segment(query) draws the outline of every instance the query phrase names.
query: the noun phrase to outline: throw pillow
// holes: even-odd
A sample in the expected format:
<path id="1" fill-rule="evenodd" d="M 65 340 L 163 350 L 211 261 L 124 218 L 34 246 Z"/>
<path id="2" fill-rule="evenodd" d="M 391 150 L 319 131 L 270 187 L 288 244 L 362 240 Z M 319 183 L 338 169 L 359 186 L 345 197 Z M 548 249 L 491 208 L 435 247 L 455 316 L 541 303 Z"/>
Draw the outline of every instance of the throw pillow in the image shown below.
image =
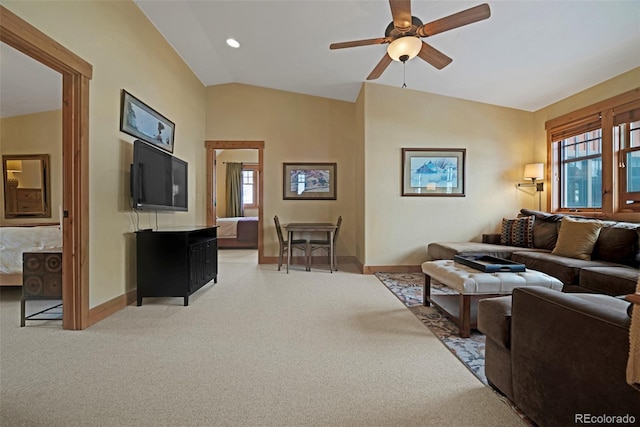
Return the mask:
<path id="1" fill-rule="evenodd" d="M 591 260 L 591 255 L 599 235 L 602 225 L 600 222 L 596 221 L 575 220 L 568 217 L 564 217 L 561 222 L 556 245 L 552 252 L 552 254 L 573 258 L 585 260 Z"/>
<path id="2" fill-rule="evenodd" d="M 533 216 L 527 216 L 514 219 L 509 219 L 503 218 L 502 225 L 501 237 L 500 241 L 502 245 L 505 245 L 532 248 L 533 246 L 533 228 L 535 217 Z"/>
<path id="3" fill-rule="evenodd" d="M 638 248 L 638 224 L 621 222 L 603 221 L 603 226 L 593 251 L 592 258 L 599 260 L 637 267 L 638 265 L 635 258 Z"/>

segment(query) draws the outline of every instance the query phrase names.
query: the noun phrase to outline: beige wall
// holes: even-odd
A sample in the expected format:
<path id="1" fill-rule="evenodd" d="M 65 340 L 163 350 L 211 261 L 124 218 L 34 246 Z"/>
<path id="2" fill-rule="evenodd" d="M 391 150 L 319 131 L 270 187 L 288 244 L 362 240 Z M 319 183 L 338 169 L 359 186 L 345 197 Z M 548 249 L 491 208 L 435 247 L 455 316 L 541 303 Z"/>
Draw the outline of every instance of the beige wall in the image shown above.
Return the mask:
<path id="1" fill-rule="evenodd" d="M 343 215 L 343 226 L 337 247 L 337 255 L 353 255 L 355 251 L 355 235 L 356 219 L 354 195 L 355 191 L 356 171 L 354 167 L 354 104 L 346 102 L 238 84 L 227 84 L 207 88 L 206 140 L 257 140 L 265 142 L 264 159 L 264 252 L 266 256 L 277 256 L 278 244 L 273 221 L 274 215 L 278 215 L 282 223 L 311 221 L 336 222 L 338 215 Z M 283 200 L 282 162 L 337 162 L 337 201 L 320 200 Z"/>
<path id="2" fill-rule="evenodd" d="M 596 103 L 633 89 L 640 87 L 640 66 L 612 79 L 606 81 L 539 110 L 534 113 L 534 146 L 533 144 L 535 162 L 542 162 L 547 164 L 547 145 L 545 125 L 546 121 Z M 547 207 L 546 200 L 543 199 L 544 206 Z"/>
<path id="3" fill-rule="evenodd" d="M 50 154 L 50 168 L 51 190 L 50 198 L 51 218 L 4 218 L 4 186 L 0 185 L 0 224 L 7 225 L 18 223 L 59 222 L 60 211 L 59 207 L 62 202 L 62 110 L 44 112 L 0 119 L 0 154 L 4 155 L 39 154 Z M 23 183 L 22 187 L 29 186 Z"/>
<path id="4" fill-rule="evenodd" d="M 404 89 L 366 83 L 364 88 L 365 118 L 365 140 L 364 149 L 365 165 L 364 179 L 365 193 L 365 266 L 401 265 L 418 265 L 427 259 L 425 245 L 430 242 L 443 241 L 465 241 L 480 238 L 482 233 L 497 231 L 503 217 L 514 217 L 522 207 L 537 207 L 537 197 L 516 187 L 516 183 L 521 180 L 524 165 L 532 160 L 531 147 L 533 136 L 533 114 L 528 112 Z M 465 197 L 401 197 L 401 148 L 466 148 Z"/>
<path id="5" fill-rule="evenodd" d="M 265 140 L 265 256 L 276 256 L 277 246 L 271 218 L 277 213 L 283 222 L 316 220 L 333 221 L 339 215 L 343 215 L 343 226 L 337 254 L 354 256 L 366 266 L 419 264 L 426 259 L 425 244 L 430 241 L 478 239 L 482 233 L 496 231 L 503 216 L 514 217 L 521 207 L 537 207 L 537 197 L 515 187 L 520 180 L 524 164 L 532 161 L 532 113 L 367 83 L 355 104 L 237 84 L 208 87 L 206 140 Z M 466 198 L 409 198 L 400 196 L 401 147 L 467 148 Z M 282 201 L 282 162 L 333 161 L 338 162 L 338 199 L 334 201 Z"/>
<path id="6" fill-rule="evenodd" d="M 206 224 L 206 212 L 204 207 L 205 179 L 204 146 L 205 88 L 132 1 L 71 1 L 37 2 L 3 1 L 4 6 L 93 65 L 93 78 L 90 83 L 89 157 L 90 184 L 89 214 L 90 228 L 90 307 L 96 306 L 135 288 L 135 241 L 133 233 L 138 225 L 142 228 L 155 227 L 155 215 L 148 213 L 135 214 L 129 208 L 129 166 L 132 160 L 132 144 L 133 138 L 119 131 L 121 89 L 125 89 L 176 123 L 175 154 L 189 163 L 189 211 L 185 213 L 158 213 L 158 223 L 160 227 L 176 224 Z"/>
<path id="7" fill-rule="evenodd" d="M 226 162 L 252 163 L 257 164 L 259 160 L 258 157 L 258 150 L 254 149 L 225 149 L 217 155 L 216 180 L 216 215 L 219 217 L 225 217 L 227 204 L 226 201 Z M 253 216 L 258 216 L 258 208 L 253 209 L 245 209 L 244 216 L 248 217 Z"/>

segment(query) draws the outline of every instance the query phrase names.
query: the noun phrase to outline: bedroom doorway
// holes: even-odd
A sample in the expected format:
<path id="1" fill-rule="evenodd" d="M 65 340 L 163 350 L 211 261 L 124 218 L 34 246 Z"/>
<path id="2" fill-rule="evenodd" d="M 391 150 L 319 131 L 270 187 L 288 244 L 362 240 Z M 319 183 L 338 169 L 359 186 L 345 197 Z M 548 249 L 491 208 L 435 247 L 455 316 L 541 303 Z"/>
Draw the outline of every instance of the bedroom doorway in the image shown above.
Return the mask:
<path id="1" fill-rule="evenodd" d="M 63 253 L 62 259 L 63 329 L 76 330 L 83 329 L 91 325 L 89 302 L 89 237 L 88 206 L 89 195 L 88 179 L 89 173 L 88 140 L 89 105 L 89 84 L 93 70 L 92 65 L 82 59 L 4 7 L 0 5 L 0 41 L 12 47 L 62 75 L 62 197 Z"/>
<path id="2" fill-rule="evenodd" d="M 217 196 L 216 188 L 218 185 L 216 172 L 218 167 L 222 166 L 217 157 L 217 153 L 221 150 L 228 151 L 244 150 L 250 152 L 249 157 L 235 156 L 231 156 L 228 158 L 249 158 L 253 164 L 251 169 L 256 172 L 252 176 L 257 178 L 256 192 L 257 206 L 248 210 L 253 216 L 257 216 L 257 238 L 258 260 L 259 264 L 264 263 L 263 242 L 263 210 L 264 206 L 263 197 L 264 190 L 263 179 L 263 161 L 264 141 L 205 141 L 205 145 L 207 152 L 207 226 L 216 225 L 217 219 L 220 214 L 217 209 L 220 200 Z M 255 154 L 257 154 L 257 162 L 254 164 Z M 239 151 L 236 154 L 240 155 Z"/>

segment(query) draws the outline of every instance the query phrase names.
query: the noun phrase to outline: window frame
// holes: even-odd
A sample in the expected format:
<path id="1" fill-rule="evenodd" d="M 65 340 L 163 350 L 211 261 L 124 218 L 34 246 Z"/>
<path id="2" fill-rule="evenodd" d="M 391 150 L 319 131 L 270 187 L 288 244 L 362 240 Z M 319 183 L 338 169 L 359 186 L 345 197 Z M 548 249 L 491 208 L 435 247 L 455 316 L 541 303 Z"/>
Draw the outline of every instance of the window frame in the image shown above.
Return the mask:
<path id="1" fill-rule="evenodd" d="M 570 198 L 565 187 L 569 185 L 568 176 L 564 176 L 569 164 L 580 163 L 586 161 L 590 170 L 591 165 L 590 161 L 597 160 L 602 161 L 602 127 L 592 127 L 585 131 L 581 129 L 576 135 L 568 136 L 564 136 L 564 138 L 553 143 L 553 148 L 558 159 L 559 166 L 558 170 L 559 184 L 558 193 L 559 197 L 558 202 L 559 209 L 572 211 L 576 209 L 592 211 L 598 211 L 600 207 L 587 206 L 575 207 L 569 207 L 568 199 Z M 570 146 L 574 146 L 576 153 L 574 157 L 570 158 L 566 157 L 566 152 Z M 589 149 L 589 145 L 593 144 L 594 141 L 598 141 L 599 151 L 593 151 Z M 587 136 L 583 141 L 571 141 L 567 143 L 567 140 L 578 136 Z M 585 154 L 577 154 L 579 145 L 584 144 L 586 147 Z M 587 185 L 589 185 L 590 177 L 590 171 L 587 171 Z M 594 138 L 594 135 L 588 135 L 594 132 L 599 132 L 598 136 Z M 586 198 L 590 198 L 589 191 Z"/>
<path id="2" fill-rule="evenodd" d="M 258 190 L 259 180 L 258 182 L 259 174 L 259 164 L 250 164 L 242 163 L 243 183 L 243 191 L 244 189 L 244 171 L 251 171 L 253 174 L 253 182 L 252 186 L 253 204 L 247 204 L 243 203 L 243 207 L 246 209 L 257 209 L 259 206 L 259 200 L 258 196 L 259 192 Z"/>
<path id="3" fill-rule="evenodd" d="M 614 128 L 624 134 L 614 134 L 614 143 L 618 148 L 619 152 L 619 156 L 617 164 L 619 168 L 618 177 L 620 184 L 620 209 L 629 208 L 640 213 L 640 191 L 628 192 L 629 183 L 627 177 L 628 166 L 627 161 L 627 156 L 632 153 L 640 153 L 640 143 L 636 144 L 635 146 L 631 146 L 631 132 L 635 132 L 636 142 L 640 142 L 640 105 L 636 108 L 618 114 L 614 122 Z M 626 201 L 633 201 L 632 205 L 626 202 Z M 634 123 L 635 127 L 631 128 Z"/>
<path id="4" fill-rule="evenodd" d="M 565 213 L 572 213 L 579 212 L 581 215 L 628 221 L 640 221 L 640 202 L 627 206 L 624 192 L 626 176 L 625 171 L 621 167 L 626 152 L 619 145 L 614 135 L 614 124 L 618 118 L 628 115 L 635 117 L 636 110 L 640 115 L 640 87 L 630 91 L 545 122 L 545 127 L 547 134 L 547 176 L 551 177 L 547 199 L 547 204 L 550 212 Z M 599 128 L 602 130 L 602 148 L 601 152 L 602 166 L 602 208 L 563 208 L 561 203 L 563 195 L 562 186 L 562 169 L 563 165 L 560 153 L 561 140 Z"/>

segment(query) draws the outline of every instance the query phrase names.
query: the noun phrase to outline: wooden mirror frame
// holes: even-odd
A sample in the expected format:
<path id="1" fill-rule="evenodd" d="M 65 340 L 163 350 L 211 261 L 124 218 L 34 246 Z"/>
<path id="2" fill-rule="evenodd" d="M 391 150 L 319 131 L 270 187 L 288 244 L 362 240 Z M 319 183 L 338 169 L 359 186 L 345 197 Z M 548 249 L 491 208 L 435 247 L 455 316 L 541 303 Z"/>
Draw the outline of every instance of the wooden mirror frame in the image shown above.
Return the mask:
<path id="1" fill-rule="evenodd" d="M 51 191 L 50 168 L 50 158 L 49 154 L 35 154 L 33 155 L 2 155 L 4 194 L 4 212 L 5 218 L 20 218 L 24 217 L 35 218 L 51 218 Z M 42 209 L 38 210 L 24 210 L 20 209 L 20 201 L 16 190 L 21 187 L 17 187 L 11 190 L 7 162 L 13 160 L 27 161 L 35 160 L 40 162 L 40 186 L 41 192 L 40 197 Z M 25 202 L 25 206 L 33 201 Z M 35 187 L 28 190 L 37 190 Z M 37 196 L 32 199 L 37 201 Z M 13 196 L 15 199 L 10 203 Z M 31 194 L 25 194 L 27 197 Z"/>

